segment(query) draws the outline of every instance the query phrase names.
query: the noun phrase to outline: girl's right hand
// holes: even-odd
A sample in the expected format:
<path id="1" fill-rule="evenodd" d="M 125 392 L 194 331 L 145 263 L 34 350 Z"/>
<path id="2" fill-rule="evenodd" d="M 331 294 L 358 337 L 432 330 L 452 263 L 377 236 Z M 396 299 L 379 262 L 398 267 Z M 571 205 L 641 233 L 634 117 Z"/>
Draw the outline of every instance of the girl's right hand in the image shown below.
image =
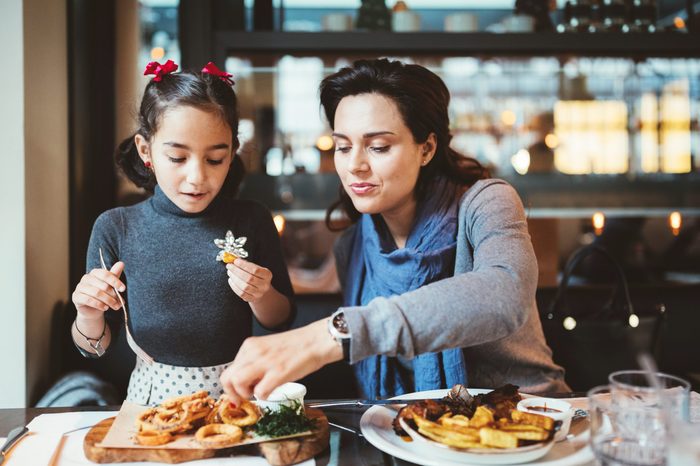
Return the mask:
<path id="1" fill-rule="evenodd" d="M 114 287 L 121 292 L 125 291 L 125 286 L 119 279 L 124 269 L 124 263 L 118 260 L 109 271 L 102 269 L 94 269 L 84 275 L 74 291 L 72 295 L 72 300 L 77 310 L 79 316 L 85 319 L 93 319 L 101 317 L 106 310 L 111 309 L 118 310 L 121 305 L 112 287 Z"/>

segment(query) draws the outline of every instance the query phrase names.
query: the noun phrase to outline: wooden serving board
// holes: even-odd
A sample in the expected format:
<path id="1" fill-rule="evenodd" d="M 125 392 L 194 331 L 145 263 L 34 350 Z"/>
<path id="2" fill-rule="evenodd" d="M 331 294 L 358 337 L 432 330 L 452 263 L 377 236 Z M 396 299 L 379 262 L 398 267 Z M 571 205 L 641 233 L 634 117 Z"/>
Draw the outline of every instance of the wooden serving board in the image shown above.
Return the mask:
<path id="1" fill-rule="evenodd" d="M 87 434 L 84 440 L 84 453 L 89 460 L 96 463 L 115 463 L 149 461 L 173 464 L 219 456 L 229 456 L 235 453 L 237 447 L 222 449 L 176 449 L 156 448 L 150 449 L 136 448 L 132 449 L 124 448 L 108 448 L 96 446 L 104 439 L 115 418 L 108 418 L 93 426 Z M 328 421 L 323 412 L 317 409 L 306 408 L 305 412 L 309 418 L 317 420 L 317 428 L 312 435 L 284 440 L 265 442 L 253 445 L 244 446 L 246 452 L 255 451 L 254 446 L 272 466 L 285 466 L 295 464 L 313 457 L 325 450 L 329 443 L 329 428 Z"/>

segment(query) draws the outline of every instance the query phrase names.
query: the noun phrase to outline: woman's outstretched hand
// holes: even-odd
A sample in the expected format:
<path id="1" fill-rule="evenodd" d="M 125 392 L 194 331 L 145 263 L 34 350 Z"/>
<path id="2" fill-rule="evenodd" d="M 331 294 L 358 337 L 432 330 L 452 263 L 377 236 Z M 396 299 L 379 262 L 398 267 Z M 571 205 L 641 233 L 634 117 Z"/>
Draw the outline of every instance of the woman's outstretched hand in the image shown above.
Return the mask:
<path id="1" fill-rule="evenodd" d="M 222 374 L 220 380 L 225 391 L 235 405 L 239 405 L 243 399 L 249 399 L 253 394 L 260 399 L 266 399 L 274 388 L 284 383 L 297 380 L 315 371 L 328 364 L 342 359 L 342 348 L 331 336 L 327 329 L 327 319 L 323 319 L 300 328 L 281 333 L 259 337 L 249 337 L 242 344 L 234 361 Z"/>

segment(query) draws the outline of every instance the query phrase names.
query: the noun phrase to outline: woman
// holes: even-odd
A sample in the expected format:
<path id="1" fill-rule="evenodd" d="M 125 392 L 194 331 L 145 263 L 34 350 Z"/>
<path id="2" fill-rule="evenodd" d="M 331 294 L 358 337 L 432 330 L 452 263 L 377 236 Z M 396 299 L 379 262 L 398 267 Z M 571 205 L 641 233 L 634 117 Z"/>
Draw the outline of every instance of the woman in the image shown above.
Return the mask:
<path id="1" fill-rule="evenodd" d="M 421 66 L 383 60 L 358 61 L 323 80 L 320 89 L 321 103 L 332 129 L 336 148 L 335 165 L 341 181 L 339 205 L 352 224 L 336 244 L 336 257 L 345 303 L 332 317 L 289 332 L 245 340 L 233 364 L 221 375 L 224 388 L 235 400 L 253 395 L 264 398 L 278 384 L 299 378 L 344 356 L 354 365 L 358 384 L 364 397 L 386 397 L 410 391 L 443 388 L 459 383 L 488 388 L 512 382 L 528 392 L 566 390 L 562 369 L 552 362 L 551 353 L 545 342 L 535 302 L 537 267 L 521 202 L 513 188 L 501 180 L 486 180 L 487 174 L 475 160 L 464 157 L 449 147 L 448 89 L 439 77 Z"/>

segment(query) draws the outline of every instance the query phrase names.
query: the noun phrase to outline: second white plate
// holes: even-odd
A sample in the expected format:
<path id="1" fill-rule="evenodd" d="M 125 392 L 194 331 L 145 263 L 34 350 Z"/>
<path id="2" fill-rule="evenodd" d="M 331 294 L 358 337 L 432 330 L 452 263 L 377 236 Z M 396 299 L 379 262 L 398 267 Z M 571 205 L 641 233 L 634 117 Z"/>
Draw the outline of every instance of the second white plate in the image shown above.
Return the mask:
<path id="1" fill-rule="evenodd" d="M 461 466 L 491 464 L 512 464 L 511 460 L 494 456 L 487 459 L 473 457 L 458 451 L 450 451 L 460 456 L 447 458 L 443 456 L 437 456 L 432 450 L 436 447 L 429 448 L 415 441 L 407 442 L 395 434 L 392 427 L 393 420 L 397 412 L 381 406 L 374 406 L 365 412 L 361 419 L 360 425 L 362 433 L 369 442 L 377 448 L 391 455 L 404 460 L 427 466 Z M 588 430 L 576 435 L 570 435 L 569 440 L 563 441 L 550 446 L 551 450 L 547 451 L 539 458 L 519 459 L 514 462 L 533 461 L 532 465 L 561 466 L 570 466 L 590 463 L 594 458 L 588 444 Z M 449 390 L 433 390 L 402 395 L 400 398 L 418 399 L 427 398 L 439 398 L 445 396 Z M 473 395 L 487 393 L 490 389 L 475 389 L 469 388 L 469 392 Z"/>

